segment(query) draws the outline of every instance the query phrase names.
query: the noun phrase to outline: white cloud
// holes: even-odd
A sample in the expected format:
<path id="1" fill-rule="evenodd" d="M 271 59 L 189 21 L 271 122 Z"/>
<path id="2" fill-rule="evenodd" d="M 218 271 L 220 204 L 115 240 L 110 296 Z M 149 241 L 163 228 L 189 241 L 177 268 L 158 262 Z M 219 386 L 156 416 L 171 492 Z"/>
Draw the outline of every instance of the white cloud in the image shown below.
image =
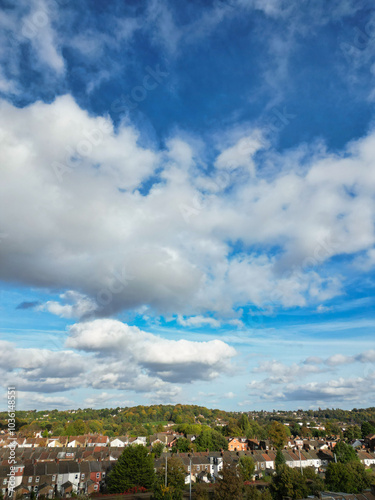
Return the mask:
<path id="1" fill-rule="evenodd" d="M 210 380 L 229 370 L 229 361 L 236 355 L 235 349 L 219 340 L 214 340 L 206 342 L 196 342 L 184 340 L 168 340 L 142 331 L 136 327 L 129 326 L 116 320 L 105 319 L 75 324 L 70 329 L 69 337 L 66 343 L 67 347 L 97 353 L 98 355 L 133 363 L 146 369 L 148 373 L 162 380 L 172 382 L 190 382 L 194 380 Z"/>
<path id="2" fill-rule="evenodd" d="M 166 150 L 156 151 L 139 145 L 139 133 L 130 123 L 122 123 L 115 132 L 112 122 L 104 117 L 93 117 L 79 107 L 70 96 L 62 96 L 51 104 L 37 103 L 23 109 L 1 102 L 0 134 L 3 139 L 2 153 L 4 161 L 0 208 L 7 215 L 0 230 L 8 235 L 0 247 L 2 261 L 1 278 L 42 287 L 79 292 L 83 297 L 76 302 L 62 296 L 63 303 L 51 301 L 43 307 L 66 317 L 94 312 L 94 300 L 97 304 L 96 314 L 104 316 L 126 309 L 149 307 L 149 311 L 198 318 L 214 312 L 216 321 L 238 316 L 232 310 L 249 303 L 264 308 L 290 307 L 314 304 L 322 308 L 322 302 L 340 294 L 345 276 L 331 275 L 327 262 L 334 256 L 342 254 L 352 255 L 372 249 L 375 242 L 374 224 L 375 206 L 372 194 L 375 187 L 372 160 L 375 149 L 375 133 L 350 144 L 345 153 L 332 155 L 323 148 L 286 152 L 276 158 L 281 172 L 266 180 L 259 175 L 233 180 L 231 195 L 223 193 L 221 189 L 205 190 L 198 187 L 214 180 L 219 169 L 206 175 L 198 164 L 193 144 L 176 137 L 170 140 Z M 154 174 L 159 179 L 146 194 L 141 194 L 143 183 Z M 241 243 L 242 253 L 232 251 L 237 241 Z M 264 150 L 262 159 L 274 154 Z"/>
<path id="3" fill-rule="evenodd" d="M 289 366 L 281 362 L 274 360 L 270 361 L 266 361 L 260 364 L 256 368 L 252 369 L 254 373 L 267 373 L 268 377 L 263 382 L 263 384 L 283 384 L 309 376 L 313 374 L 322 373 L 325 369 L 314 364 L 309 363 L 305 364 L 299 364 L 295 363 Z M 256 382 L 252 382 L 250 385 L 256 384 Z"/>
<path id="4" fill-rule="evenodd" d="M 324 401 L 340 402 L 347 401 L 363 401 L 364 397 L 371 398 L 375 393 L 375 372 L 372 365 L 368 370 L 361 369 L 362 376 L 352 376 L 348 378 L 345 373 L 329 380 L 318 375 L 327 372 L 336 372 L 340 366 L 355 363 L 371 365 L 375 364 L 375 351 L 371 350 L 351 356 L 336 354 L 331 356 L 325 360 L 319 357 L 312 356 L 299 363 L 288 365 L 276 360 L 268 361 L 261 363 L 251 371 L 256 374 L 267 373 L 266 377 L 262 379 L 255 379 L 250 382 L 247 387 L 253 395 L 270 400 L 305 401 L 314 401 L 318 404 Z M 308 383 L 300 382 L 308 377 Z"/>
<path id="5" fill-rule="evenodd" d="M 180 385 L 198 381 L 209 381 L 231 372 L 231 361 L 237 354 L 235 350 L 227 344 L 219 340 L 200 342 L 181 340 L 176 341 L 163 338 L 140 330 L 115 320 L 99 319 L 73 325 L 66 343 L 69 349 L 56 351 L 47 349 L 25 348 L 18 348 L 11 342 L 0 341 L 0 375 L 5 385 L 15 386 L 20 393 L 37 393 L 42 396 L 36 402 L 50 406 L 68 404 L 68 400 L 55 394 L 86 388 L 102 392 L 98 396 L 91 396 L 85 403 L 89 406 L 97 406 L 113 399 L 118 400 L 119 396 L 109 391 L 121 391 L 126 394 L 141 393 L 150 403 L 175 402 L 184 394 Z M 25 396 L 25 400 L 31 401 L 30 397 Z"/>
<path id="6" fill-rule="evenodd" d="M 21 23 L 22 29 L 21 31 L 24 36 L 29 39 L 35 51 L 36 60 L 41 61 L 58 73 L 64 72 L 65 67 L 65 63 L 61 53 L 61 49 L 57 45 L 56 35 L 52 27 L 51 16 L 57 14 L 50 9 L 53 3 L 49 3 L 44 0 L 34 0 L 29 14 L 23 18 Z"/>
<path id="7" fill-rule="evenodd" d="M 49 408 L 70 408 L 74 402 L 72 400 L 66 397 L 53 395 L 54 396 L 46 396 L 42 394 L 33 394 L 32 399 L 29 394 L 21 391 L 17 393 L 17 397 L 21 399 L 23 404 L 23 408 L 42 408 L 40 407 Z"/>
<path id="8" fill-rule="evenodd" d="M 237 143 L 221 152 L 217 158 L 215 164 L 216 168 L 221 169 L 233 170 L 241 167 L 247 169 L 252 176 L 254 176 L 256 167 L 254 161 L 253 156 L 266 145 L 260 131 L 254 131 L 253 135 L 239 139 Z"/>
<path id="9" fill-rule="evenodd" d="M 363 398 L 374 394 L 375 390 L 374 377 L 374 373 L 365 379 L 361 377 L 345 379 L 341 378 L 334 380 L 330 380 L 326 382 L 313 382 L 303 385 L 292 385 L 286 388 L 282 394 L 282 398 L 291 401 L 295 400 L 304 401 L 358 401 L 363 402 Z"/>
<path id="10" fill-rule="evenodd" d="M 93 300 L 77 292 L 71 290 L 59 295 L 63 303 L 55 301 L 48 301 L 44 304 L 40 305 L 37 309 L 42 310 L 46 310 L 55 315 L 66 318 L 81 318 L 95 312 L 98 307 L 97 303 Z"/>
<path id="11" fill-rule="evenodd" d="M 221 325 L 220 321 L 210 317 L 196 316 L 189 317 L 185 318 L 183 316 L 179 315 L 178 314 L 177 321 L 180 325 L 188 327 L 191 326 L 197 327 L 205 325 L 215 328 L 219 328 Z"/>
<path id="12" fill-rule="evenodd" d="M 103 393 L 96 394 L 92 396 L 85 398 L 84 403 L 85 407 L 96 408 L 110 407 L 119 406 L 131 406 L 136 403 L 133 401 L 118 401 L 118 395 L 110 394 L 106 392 L 101 392 Z"/>

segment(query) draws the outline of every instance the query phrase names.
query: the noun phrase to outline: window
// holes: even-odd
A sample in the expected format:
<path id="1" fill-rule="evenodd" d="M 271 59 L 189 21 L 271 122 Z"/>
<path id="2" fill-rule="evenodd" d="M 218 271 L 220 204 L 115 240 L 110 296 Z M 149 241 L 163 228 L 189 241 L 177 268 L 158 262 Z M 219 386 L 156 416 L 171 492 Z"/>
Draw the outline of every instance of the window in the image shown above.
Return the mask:
<path id="1" fill-rule="evenodd" d="M 83 472 L 81 475 L 82 480 L 83 479 L 85 478 L 85 474 Z"/>
<path id="2" fill-rule="evenodd" d="M 105 477 L 105 472 L 103 472 L 102 475 L 102 477 Z"/>
<path id="3" fill-rule="evenodd" d="M 41 478 L 37 477 L 36 478 L 36 482 L 39 482 L 39 479 Z"/>
<path id="4" fill-rule="evenodd" d="M 75 479 L 78 479 L 78 474 L 76 474 L 75 477 Z"/>
<path id="5" fill-rule="evenodd" d="M 29 477 L 28 480 L 29 483 L 33 482 L 32 481 L 32 477 Z"/>
<path id="6" fill-rule="evenodd" d="M 100 473 L 96 473 L 96 477 L 97 479 L 100 478 Z"/>
<path id="7" fill-rule="evenodd" d="M 98 489 L 98 485 L 96 483 L 94 486 L 95 491 L 96 490 Z"/>
<path id="8" fill-rule="evenodd" d="M 7 483 L 7 479 L 5 479 L 7 478 L 3 479 L 3 485 L 6 485 Z"/>
<path id="9" fill-rule="evenodd" d="M 56 479 L 56 475 L 52 475 L 52 481 L 55 481 Z"/>

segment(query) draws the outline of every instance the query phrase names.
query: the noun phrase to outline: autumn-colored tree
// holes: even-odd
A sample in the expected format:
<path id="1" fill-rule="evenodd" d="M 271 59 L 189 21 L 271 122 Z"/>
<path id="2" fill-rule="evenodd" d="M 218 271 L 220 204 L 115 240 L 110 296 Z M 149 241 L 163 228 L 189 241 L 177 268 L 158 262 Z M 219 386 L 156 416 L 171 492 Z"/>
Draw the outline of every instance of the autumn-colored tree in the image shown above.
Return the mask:
<path id="1" fill-rule="evenodd" d="M 277 421 L 273 421 L 269 429 L 268 434 L 269 438 L 272 442 L 276 449 L 280 450 L 281 449 L 285 446 L 287 439 L 287 433 L 285 425 L 284 425 Z"/>

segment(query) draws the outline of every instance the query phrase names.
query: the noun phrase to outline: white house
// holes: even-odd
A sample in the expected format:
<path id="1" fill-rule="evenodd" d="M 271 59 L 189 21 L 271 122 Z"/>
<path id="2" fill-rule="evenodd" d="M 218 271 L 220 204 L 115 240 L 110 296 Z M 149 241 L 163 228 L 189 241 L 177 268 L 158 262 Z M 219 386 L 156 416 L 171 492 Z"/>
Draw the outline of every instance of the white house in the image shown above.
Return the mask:
<path id="1" fill-rule="evenodd" d="M 57 486 L 63 496 L 64 492 L 61 486 L 69 481 L 72 485 L 73 492 L 77 494 L 80 482 L 80 474 L 79 463 L 72 461 L 67 462 L 59 462 L 59 471 L 57 479 Z"/>
<path id="2" fill-rule="evenodd" d="M 129 444 L 129 440 L 127 436 L 119 436 L 111 439 L 110 444 L 111 447 L 125 447 Z"/>
<path id="3" fill-rule="evenodd" d="M 146 446 L 147 442 L 147 438 L 142 436 L 140 436 L 136 438 L 130 438 L 129 440 L 129 444 L 132 445 L 141 445 Z"/>

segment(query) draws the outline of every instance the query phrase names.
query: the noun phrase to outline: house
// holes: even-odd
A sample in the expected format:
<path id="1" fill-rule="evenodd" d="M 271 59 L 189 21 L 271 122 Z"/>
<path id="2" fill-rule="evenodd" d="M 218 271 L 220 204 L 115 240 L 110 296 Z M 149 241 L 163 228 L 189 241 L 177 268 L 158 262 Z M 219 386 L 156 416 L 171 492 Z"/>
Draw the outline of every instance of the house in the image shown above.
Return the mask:
<path id="1" fill-rule="evenodd" d="M 10 466 L 6 460 L 6 465 L 0 466 L 0 489 L 2 492 L 4 498 L 10 486 L 12 486 L 13 490 L 14 490 L 21 485 L 23 475 L 24 465 L 18 465 L 12 468 Z M 10 478 L 10 477 L 14 477 L 14 482 L 12 479 L 11 482 L 14 484 L 10 484 Z"/>
<path id="2" fill-rule="evenodd" d="M 302 467 L 313 467 L 317 469 L 318 468 L 322 465 L 321 460 L 318 455 L 318 451 L 314 450 L 305 451 L 304 450 L 299 453 L 301 453 L 302 463 Z"/>
<path id="3" fill-rule="evenodd" d="M 251 450 L 258 450 L 259 448 L 259 441 L 256 439 L 248 439 L 248 448 Z"/>
<path id="4" fill-rule="evenodd" d="M 21 498 L 24 496 L 29 495 L 30 491 L 26 488 L 24 484 L 21 484 L 14 489 L 14 494 L 13 498 Z"/>
<path id="5" fill-rule="evenodd" d="M 57 488 L 61 495 L 68 493 L 76 493 L 79 491 L 80 477 L 80 470 L 79 463 L 75 461 L 63 461 L 58 464 Z M 72 488 L 68 485 L 68 490 L 66 486 L 69 482 Z"/>
<path id="6" fill-rule="evenodd" d="M 294 441 L 295 447 L 299 448 L 297 449 L 302 449 L 304 441 L 302 441 L 304 440 L 298 437 L 296 437 Z"/>
<path id="7" fill-rule="evenodd" d="M 354 439 L 350 444 L 354 449 L 363 448 L 365 447 L 364 440 L 360 439 Z"/>
<path id="8" fill-rule="evenodd" d="M 247 451 L 248 449 L 248 442 L 247 438 L 228 438 L 228 450 L 231 451 Z"/>
<path id="9" fill-rule="evenodd" d="M 270 440 L 261 440 L 259 443 L 259 449 L 266 450 L 268 450 L 272 448 L 272 446 Z"/>
<path id="10" fill-rule="evenodd" d="M 86 446 L 87 438 L 84 436 L 70 436 L 69 438 L 66 446 L 69 447 L 84 447 Z"/>
<path id="11" fill-rule="evenodd" d="M 90 495 L 98 492 L 98 488 L 99 488 L 98 484 L 89 479 L 86 483 L 86 489 L 85 493 L 88 495 Z"/>
<path id="12" fill-rule="evenodd" d="M 301 466 L 300 465 L 300 461 L 299 456 L 298 456 L 290 450 L 283 450 L 282 453 L 285 459 L 286 465 L 287 465 L 292 468 Z"/>
<path id="13" fill-rule="evenodd" d="M 318 455 L 321 460 L 321 465 L 323 466 L 327 466 L 330 462 L 334 461 L 334 457 L 332 451 L 323 449 L 325 450 L 319 450 Z"/>
<path id="14" fill-rule="evenodd" d="M 368 434 L 370 435 L 366 436 L 365 441 L 366 446 L 371 450 L 374 450 L 375 448 L 375 434 Z"/>
<path id="15" fill-rule="evenodd" d="M 24 437 L 19 437 L 14 441 L 16 441 L 16 445 L 19 447 L 23 447 L 26 441 L 26 438 Z"/>
<path id="16" fill-rule="evenodd" d="M 50 484 L 46 482 L 39 487 L 38 491 L 38 495 L 50 499 L 52 499 L 54 496 L 55 490 L 54 492 L 54 487 Z"/>
<path id="17" fill-rule="evenodd" d="M 60 492 L 61 496 L 66 497 L 70 497 L 74 491 L 73 484 L 69 481 L 67 481 L 63 483 L 60 488 Z"/>
<path id="18" fill-rule="evenodd" d="M 102 472 L 102 467 L 100 462 L 90 462 L 90 480 L 94 482 L 93 483 L 97 485 L 96 488 L 94 485 L 94 491 L 99 491 L 100 487 L 100 483 L 104 480 L 106 474 L 103 470 Z"/>
<path id="19" fill-rule="evenodd" d="M 210 464 L 210 472 L 212 476 L 217 477 L 218 477 L 220 472 L 222 469 L 224 464 L 222 455 L 218 453 L 210 453 L 210 458 L 209 456 Z"/>
<path id="20" fill-rule="evenodd" d="M 47 447 L 62 447 L 67 445 L 67 437 L 50 437 L 52 438 L 48 438 L 47 445 Z"/>
<path id="21" fill-rule="evenodd" d="M 87 447 L 107 446 L 109 442 L 109 437 L 107 436 L 98 435 L 96 436 L 90 436 L 87 441 Z"/>
<path id="22" fill-rule="evenodd" d="M 23 447 L 27 448 L 31 448 L 42 447 L 46 446 L 47 440 L 44 438 L 27 438 L 23 445 Z"/>
<path id="23" fill-rule="evenodd" d="M 110 441 L 110 446 L 113 447 L 125 447 L 129 444 L 129 440 L 128 436 L 119 436 L 112 438 Z"/>
<path id="24" fill-rule="evenodd" d="M 135 438 L 129 438 L 129 445 L 141 445 L 146 446 L 147 442 L 147 438 L 142 436 Z"/>
<path id="25" fill-rule="evenodd" d="M 370 467 L 370 466 L 375 464 L 375 453 L 368 452 L 360 450 L 359 452 L 358 450 L 358 457 L 361 462 L 366 466 Z"/>

